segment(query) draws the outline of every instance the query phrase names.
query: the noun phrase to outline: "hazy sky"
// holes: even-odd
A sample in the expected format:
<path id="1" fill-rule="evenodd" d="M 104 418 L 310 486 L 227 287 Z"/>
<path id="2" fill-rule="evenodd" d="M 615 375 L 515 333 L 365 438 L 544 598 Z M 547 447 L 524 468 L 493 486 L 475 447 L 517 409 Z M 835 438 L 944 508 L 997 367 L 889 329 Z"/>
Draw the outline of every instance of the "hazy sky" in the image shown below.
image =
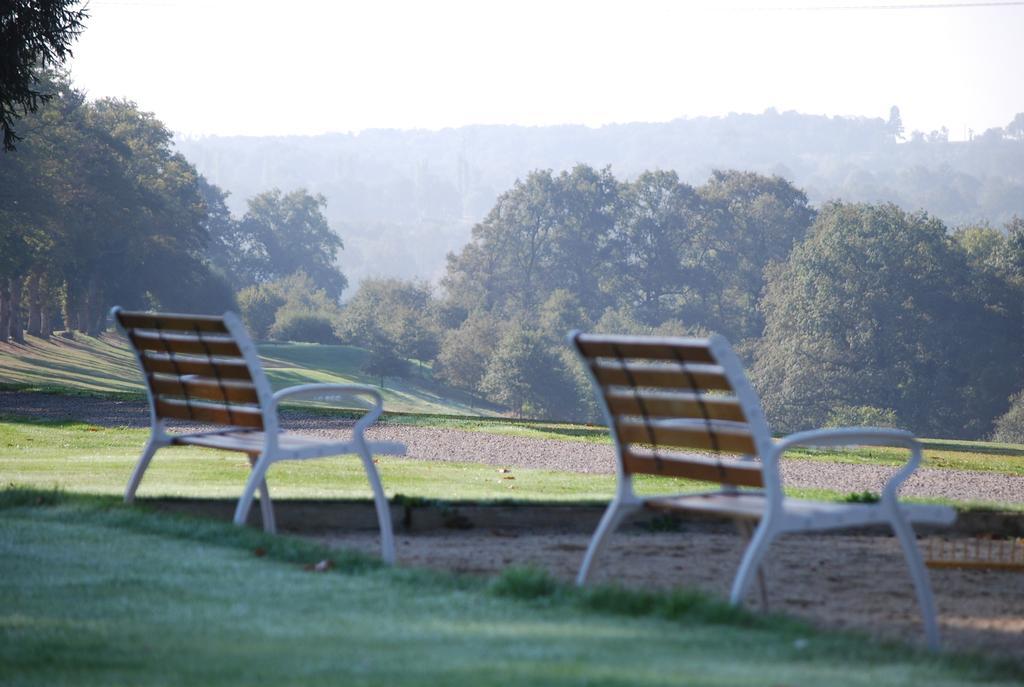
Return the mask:
<path id="1" fill-rule="evenodd" d="M 1007 124 L 1024 106 L 1024 2 L 961 3 L 857 0 L 757 2 L 701 2 L 626 0 L 405 1 L 247 0 L 90 0 L 88 20 L 71 64 L 74 81 L 92 97 L 128 97 L 183 134 L 311 134 L 382 127 L 433 129 L 470 124 L 604 124 L 778 109 L 832 115 L 887 116 L 891 105 L 899 105 L 907 132 L 948 126 L 953 138 Z"/>

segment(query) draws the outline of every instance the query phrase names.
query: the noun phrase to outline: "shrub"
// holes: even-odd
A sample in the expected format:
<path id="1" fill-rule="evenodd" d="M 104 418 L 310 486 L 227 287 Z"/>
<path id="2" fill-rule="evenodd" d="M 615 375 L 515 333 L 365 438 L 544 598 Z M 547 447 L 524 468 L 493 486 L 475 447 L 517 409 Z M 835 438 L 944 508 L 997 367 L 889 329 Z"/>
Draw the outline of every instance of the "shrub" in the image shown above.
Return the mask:
<path id="1" fill-rule="evenodd" d="M 825 425 L 829 427 L 881 427 L 896 428 L 900 422 L 894 410 L 865 405 L 857 406 L 840 405 L 833 408 L 826 421 Z"/>
<path id="2" fill-rule="evenodd" d="M 275 324 L 276 312 L 285 303 L 285 299 L 279 294 L 277 290 L 267 285 L 259 284 L 242 289 L 236 295 L 241 317 L 246 327 L 254 339 L 260 340 L 268 338 L 271 327 Z"/>
<path id="3" fill-rule="evenodd" d="M 333 324 L 329 317 L 318 313 L 289 311 L 283 308 L 278 311 L 276 319 L 269 332 L 269 337 L 274 340 L 303 342 L 323 344 L 337 344 L 338 340 L 334 333 Z"/>
<path id="4" fill-rule="evenodd" d="M 1008 411 L 995 420 L 992 441 L 1007 443 L 1024 444 L 1024 390 L 1010 397 L 1010 406 Z"/>

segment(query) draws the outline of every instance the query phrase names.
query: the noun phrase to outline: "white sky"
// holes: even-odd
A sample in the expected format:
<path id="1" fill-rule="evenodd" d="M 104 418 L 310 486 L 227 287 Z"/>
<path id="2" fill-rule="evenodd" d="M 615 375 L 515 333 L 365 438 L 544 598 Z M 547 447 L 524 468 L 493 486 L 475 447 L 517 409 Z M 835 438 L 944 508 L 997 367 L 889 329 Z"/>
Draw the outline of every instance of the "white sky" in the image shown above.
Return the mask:
<path id="1" fill-rule="evenodd" d="M 482 0 L 366 0 L 359 2 L 314 0 L 90 0 L 90 15 L 71 64 L 73 79 L 92 97 L 128 97 L 183 134 L 312 134 L 384 127 L 433 129 L 471 124 L 601 124 L 762 111 L 768 107 L 817 114 L 887 117 L 890 105 L 899 105 L 907 132 L 948 126 L 952 138 L 1008 123 L 1024 106 L 1024 3 L 968 7 L 934 7 L 950 0 L 784 0 L 770 3 L 633 0 L 518 0 L 499 3 Z"/>

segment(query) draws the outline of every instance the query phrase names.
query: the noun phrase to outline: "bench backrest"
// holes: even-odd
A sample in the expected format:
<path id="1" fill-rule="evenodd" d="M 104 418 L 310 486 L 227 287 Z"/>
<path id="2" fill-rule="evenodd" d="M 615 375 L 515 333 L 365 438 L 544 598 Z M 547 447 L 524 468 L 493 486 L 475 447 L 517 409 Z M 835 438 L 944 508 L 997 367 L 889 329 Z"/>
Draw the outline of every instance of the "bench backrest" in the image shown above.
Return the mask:
<path id="1" fill-rule="evenodd" d="M 707 339 L 600 335 L 574 332 L 569 337 L 589 372 L 605 410 L 623 474 L 645 473 L 687 478 L 737 486 L 763 487 L 765 483 L 761 463 L 735 459 L 763 454 L 771 440 L 760 405 L 727 341 L 718 335 Z M 726 453 L 731 460 L 720 459 Z"/>
<path id="2" fill-rule="evenodd" d="M 250 339 L 235 315 L 209 316 L 157 313 L 131 312 L 115 307 L 111 313 L 131 344 L 147 385 L 154 420 L 172 419 L 265 430 L 263 409 L 269 399 L 269 388 Z"/>

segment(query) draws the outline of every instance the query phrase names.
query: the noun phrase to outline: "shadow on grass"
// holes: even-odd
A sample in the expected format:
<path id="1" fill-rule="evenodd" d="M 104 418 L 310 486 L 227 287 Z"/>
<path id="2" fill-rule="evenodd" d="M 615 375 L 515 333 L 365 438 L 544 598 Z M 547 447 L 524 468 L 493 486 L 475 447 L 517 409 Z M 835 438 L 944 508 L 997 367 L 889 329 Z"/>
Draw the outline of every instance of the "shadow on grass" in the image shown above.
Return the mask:
<path id="1" fill-rule="evenodd" d="M 0 422 L 18 424 L 55 428 L 94 427 L 92 424 L 71 418 L 43 418 L 35 416 L 30 416 L 4 413 L 0 413 Z"/>
<path id="2" fill-rule="evenodd" d="M 998 445 L 981 443 L 977 444 L 945 440 L 923 439 L 921 442 L 925 450 L 943 450 L 947 451 L 1009 456 L 1024 457 L 1024 447 L 1013 448 L 1008 445 Z"/>

